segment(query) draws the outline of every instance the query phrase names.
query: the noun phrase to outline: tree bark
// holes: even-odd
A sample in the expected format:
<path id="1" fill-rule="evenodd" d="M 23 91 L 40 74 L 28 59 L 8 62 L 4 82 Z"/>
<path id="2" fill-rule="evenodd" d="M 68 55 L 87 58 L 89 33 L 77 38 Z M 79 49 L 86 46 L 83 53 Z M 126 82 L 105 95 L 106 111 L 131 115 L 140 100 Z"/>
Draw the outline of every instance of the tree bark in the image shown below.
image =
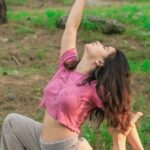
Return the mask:
<path id="1" fill-rule="evenodd" d="M 0 0 L 0 24 L 6 23 L 7 21 L 7 8 L 4 0 Z"/>

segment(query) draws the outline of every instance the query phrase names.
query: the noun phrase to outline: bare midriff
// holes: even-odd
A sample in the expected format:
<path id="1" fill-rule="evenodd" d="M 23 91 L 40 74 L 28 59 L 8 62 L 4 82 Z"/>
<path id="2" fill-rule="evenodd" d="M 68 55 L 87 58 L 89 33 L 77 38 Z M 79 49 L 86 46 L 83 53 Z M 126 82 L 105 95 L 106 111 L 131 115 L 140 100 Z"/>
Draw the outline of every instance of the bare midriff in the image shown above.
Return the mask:
<path id="1" fill-rule="evenodd" d="M 53 141 L 62 140 L 62 139 L 76 135 L 77 135 L 77 133 L 71 130 L 67 127 L 60 123 L 55 119 L 48 114 L 47 110 L 45 110 L 45 116 L 44 114 L 43 124 L 41 136 L 42 136 L 43 140 L 48 141 L 46 142 Z"/>

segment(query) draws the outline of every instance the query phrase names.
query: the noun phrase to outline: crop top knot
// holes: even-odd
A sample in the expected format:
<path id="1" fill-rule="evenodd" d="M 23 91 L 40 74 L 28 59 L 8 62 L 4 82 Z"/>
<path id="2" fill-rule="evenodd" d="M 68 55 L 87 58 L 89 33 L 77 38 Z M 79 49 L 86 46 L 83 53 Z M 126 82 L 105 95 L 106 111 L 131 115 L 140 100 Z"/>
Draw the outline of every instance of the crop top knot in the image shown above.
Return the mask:
<path id="1" fill-rule="evenodd" d="M 73 61 L 78 60 L 78 57 L 76 48 L 72 48 L 65 51 L 59 60 L 58 67 L 56 72 L 52 78 L 45 87 L 43 91 L 43 97 L 41 101 L 39 106 L 44 108 L 46 109 L 50 116 L 54 117 L 57 121 L 69 128 L 69 129 L 78 133 L 80 133 L 80 128 L 86 119 L 91 113 L 93 109 L 97 107 L 99 108 L 103 108 L 102 100 L 99 98 L 96 92 L 96 80 L 92 81 L 91 85 L 88 84 L 83 86 L 79 86 L 75 83 L 81 82 L 85 76 L 86 78 L 88 74 L 81 73 L 74 70 L 72 71 L 69 70 L 64 67 L 63 63 L 69 61 Z"/>

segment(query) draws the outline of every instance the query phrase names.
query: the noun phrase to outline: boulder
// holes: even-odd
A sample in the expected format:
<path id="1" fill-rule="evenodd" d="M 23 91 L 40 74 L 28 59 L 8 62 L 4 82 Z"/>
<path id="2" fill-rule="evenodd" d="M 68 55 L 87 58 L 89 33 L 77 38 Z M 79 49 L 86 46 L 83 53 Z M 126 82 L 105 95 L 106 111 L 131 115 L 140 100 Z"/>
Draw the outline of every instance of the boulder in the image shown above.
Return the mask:
<path id="1" fill-rule="evenodd" d="M 100 31 L 105 34 L 120 34 L 124 32 L 126 28 L 125 25 L 124 25 L 121 23 L 115 20 L 109 19 L 107 19 L 107 20 L 97 16 L 94 16 L 90 15 L 92 16 L 87 16 L 83 17 L 83 21 L 82 19 L 83 23 L 84 21 L 88 21 L 92 23 L 95 23 L 95 29 L 93 30 L 97 30 Z M 64 29 L 65 27 L 66 22 L 67 20 L 67 16 L 62 16 L 64 17 L 60 17 L 57 21 L 56 24 L 57 28 Z"/>

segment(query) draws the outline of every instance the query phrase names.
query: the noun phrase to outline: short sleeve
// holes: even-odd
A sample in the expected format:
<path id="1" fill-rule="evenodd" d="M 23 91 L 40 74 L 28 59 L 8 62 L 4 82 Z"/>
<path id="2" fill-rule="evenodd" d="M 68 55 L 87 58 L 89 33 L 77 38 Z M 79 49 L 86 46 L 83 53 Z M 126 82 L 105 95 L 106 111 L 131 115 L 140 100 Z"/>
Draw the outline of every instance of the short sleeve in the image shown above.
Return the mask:
<path id="1" fill-rule="evenodd" d="M 91 98 L 94 103 L 96 106 L 96 107 L 101 108 L 103 108 L 103 104 L 102 100 L 98 95 L 96 89 L 96 82 L 94 82 L 91 86 L 91 91 L 92 89 L 91 94 Z"/>
<path id="2" fill-rule="evenodd" d="M 59 68 L 63 67 L 63 63 L 65 62 L 74 61 L 78 60 L 78 56 L 76 48 L 72 48 L 67 50 L 66 50 L 60 58 L 59 61 L 58 65 L 58 69 L 61 69 Z"/>

